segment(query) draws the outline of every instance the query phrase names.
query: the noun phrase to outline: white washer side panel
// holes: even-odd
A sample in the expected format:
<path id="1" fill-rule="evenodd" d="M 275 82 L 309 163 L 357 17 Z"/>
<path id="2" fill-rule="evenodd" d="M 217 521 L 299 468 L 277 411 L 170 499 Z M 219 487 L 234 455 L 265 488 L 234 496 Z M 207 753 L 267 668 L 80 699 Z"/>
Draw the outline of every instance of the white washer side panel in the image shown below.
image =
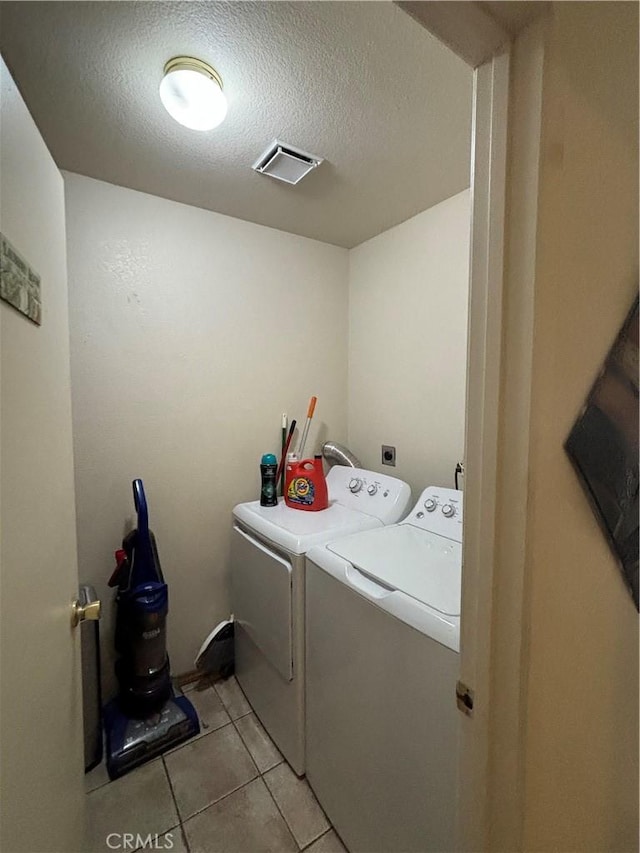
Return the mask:
<path id="1" fill-rule="evenodd" d="M 261 650 L 268 660 L 287 681 L 293 678 L 292 622 L 292 568 L 291 563 L 269 549 L 259 541 L 234 525 L 232 532 L 231 552 L 232 574 L 232 594 L 236 620 Z"/>
<path id="2" fill-rule="evenodd" d="M 449 851 L 454 849 L 458 723 L 455 688 L 460 656 L 378 608 L 307 560 L 306 603 L 307 777 L 318 799 L 351 853 L 396 853 L 400 851 Z"/>

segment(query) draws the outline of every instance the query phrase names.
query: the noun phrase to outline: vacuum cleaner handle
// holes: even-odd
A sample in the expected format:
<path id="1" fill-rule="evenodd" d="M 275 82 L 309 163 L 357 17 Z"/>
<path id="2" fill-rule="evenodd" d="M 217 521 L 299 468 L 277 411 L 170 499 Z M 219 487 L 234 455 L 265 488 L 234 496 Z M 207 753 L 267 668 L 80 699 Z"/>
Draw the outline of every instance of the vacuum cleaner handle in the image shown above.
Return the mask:
<path id="1" fill-rule="evenodd" d="M 138 532 L 143 538 L 147 538 L 149 530 L 148 525 L 148 512 L 146 498 L 143 483 L 141 479 L 135 479 L 132 484 L 133 490 L 135 508 L 137 513 L 137 526 Z"/>
<path id="2" fill-rule="evenodd" d="M 128 586 L 135 587 L 145 583 L 164 582 L 154 540 L 148 524 L 148 510 L 142 479 L 137 479 L 132 482 L 135 506 L 137 513 L 137 528 L 133 536 L 132 568 L 130 573 Z"/>

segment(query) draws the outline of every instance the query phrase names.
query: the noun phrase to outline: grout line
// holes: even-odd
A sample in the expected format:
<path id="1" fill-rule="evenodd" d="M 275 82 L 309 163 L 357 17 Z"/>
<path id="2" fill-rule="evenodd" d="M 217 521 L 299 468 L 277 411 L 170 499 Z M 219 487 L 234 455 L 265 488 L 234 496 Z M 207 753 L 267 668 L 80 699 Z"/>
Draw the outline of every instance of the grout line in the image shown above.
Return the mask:
<path id="1" fill-rule="evenodd" d="M 264 785 L 278 812 L 281 816 L 288 831 L 293 840 L 295 845 L 298 850 L 302 849 L 295 836 L 285 816 L 264 777 L 268 773 L 285 762 L 284 756 L 281 755 L 281 760 L 276 764 L 262 772 L 237 726 L 238 721 L 250 715 L 255 713 L 236 679 L 236 685 L 244 697 L 249 707 L 248 711 L 237 716 L 233 717 L 228 706 L 225 703 L 223 698 L 217 689 L 215 682 L 211 682 L 211 687 L 215 692 L 218 698 L 229 718 L 229 722 L 214 731 L 220 731 L 227 726 L 231 724 L 239 738 L 249 757 L 256 771 L 257 775 L 240 786 L 229 792 L 214 802 L 195 812 L 183 821 L 181 819 L 181 823 L 184 833 L 184 823 L 197 815 L 222 802 L 232 794 L 236 793 L 257 780 L 260 779 Z M 325 833 L 323 833 L 312 840 L 306 847 L 313 843 Z M 332 828 L 330 824 L 327 833 Z M 210 732 L 206 734 L 211 734 L 214 732 Z M 184 744 L 185 747 L 189 742 Z"/>
<path id="2" fill-rule="evenodd" d="M 213 806 L 217 805 L 226 799 L 231 795 L 241 790 L 250 784 L 261 778 L 259 774 L 241 785 L 228 792 L 218 799 L 213 802 L 207 804 L 207 805 L 191 814 L 180 822 L 183 826 L 194 817 L 201 814 Z"/>
<path id="3" fill-rule="evenodd" d="M 181 830 L 181 825 L 182 824 L 178 823 L 161 833 L 157 833 L 157 837 L 163 836 L 169 833 L 173 833 L 177 829 Z M 140 853 L 140 851 L 144 851 L 146 847 L 139 847 L 132 853 Z M 155 833 L 151 833 L 152 838 Z M 159 849 L 164 849 L 163 847 Z M 165 849 L 170 849 L 169 847 Z"/>
<path id="4" fill-rule="evenodd" d="M 247 716 L 251 713 L 253 713 L 257 722 L 261 725 L 259 719 L 251 707 L 251 709 L 248 714 L 242 715 L 232 721 L 241 741 L 245 747 L 258 771 L 260 777 L 263 781 L 278 811 L 282 817 L 295 843 L 299 850 L 303 849 L 298 842 L 288 821 L 283 811 L 280 807 L 268 783 L 264 777 L 273 770 L 286 762 L 286 760 L 280 751 L 278 750 L 281 760 L 272 766 L 263 771 L 259 769 L 255 760 L 243 738 L 241 733 L 236 724 L 238 720 Z M 328 828 L 315 838 L 310 841 L 306 846 L 307 847 L 316 841 L 332 828 L 332 824 L 327 817 L 323 809 L 320 807 L 323 814 L 328 824 Z M 242 692 L 245 695 L 239 684 L 238 685 L 239 688 Z M 223 702 L 222 697 L 220 697 L 220 701 Z M 314 793 L 313 798 L 317 800 Z M 269 738 L 269 734 L 265 731 L 265 732 Z M 270 737 L 269 740 L 273 743 Z"/>
<path id="5" fill-rule="evenodd" d="M 292 834 L 300 851 L 305 850 L 333 828 L 333 825 L 324 811 L 308 781 L 305 774 L 303 778 L 297 777 L 298 781 L 304 781 L 307 786 L 326 821 L 328 825 L 327 829 L 323 830 L 320 834 L 312 839 L 303 847 L 298 843 L 283 811 L 279 806 L 274 794 L 273 794 L 267 781 L 265 779 L 265 783 L 276 805 Z M 280 765 L 279 764 L 265 772 L 264 776 Z M 280 763 L 287 763 L 284 760 Z M 292 772 L 295 772 L 287 765 Z"/>
<path id="6" fill-rule="evenodd" d="M 328 832 L 333 828 L 330 823 L 328 829 L 324 830 L 317 836 L 307 843 L 301 850 L 305 850 L 321 838 Z"/>
<path id="7" fill-rule="evenodd" d="M 233 723 L 237 720 L 242 719 L 247 716 L 248 716 L 252 713 L 254 713 L 252 708 L 247 712 L 239 715 L 233 719 Z"/>
<path id="8" fill-rule="evenodd" d="M 262 772 L 258 766 L 256 761 L 253 756 L 241 733 L 236 724 L 236 720 L 232 720 L 232 724 L 241 742 L 249 756 L 257 772 L 259 777 L 263 776 Z"/>
<path id="9" fill-rule="evenodd" d="M 277 809 L 284 821 L 286 826 L 290 833 L 299 851 L 302 849 L 283 811 L 277 801 L 267 781 L 263 777 L 263 781 L 267 790 Z M 266 771 L 264 775 L 265 775 L 271 771 Z"/>
<path id="10" fill-rule="evenodd" d="M 165 757 L 174 752 L 166 753 L 161 756 L 162 760 L 176 808 L 181 825 L 191 818 L 224 799 L 228 796 L 261 776 L 256 764 L 247 748 L 247 752 L 255 768 L 257 775 L 217 800 L 205 806 L 187 817 L 183 818 L 176 799 L 170 775 L 165 759 Z M 211 735 L 221 731 L 228 726 L 232 726 L 235 730 L 243 745 L 245 745 L 231 720 L 221 727 L 194 740 L 188 741 L 179 747 L 176 747 L 175 752 L 179 752 L 184 746 L 197 743 L 202 740 Z"/>
<path id="11" fill-rule="evenodd" d="M 110 784 L 116 783 L 120 781 L 120 779 L 124 778 L 139 769 L 161 759 L 163 755 L 157 755 L 148 761 L 129 771 L 116 779 L 112 779 L 107 775 L 106 780 L 90 790 L 84 790 L 85 798 L 91 795 L 96 791 L 100 790 Z M 96 766 L 90 773 L 94 772 L 100 766 L 104 765 L 106 770 L 106 758 L 103 758 L 101 765 Z M 85 774 L 85 777 L 90 774 Z M 176 747 L 177 750 L 180 747 Z"/>
<path id="12" fill-rule="evenodd" d="M 179 826 L 183 844 L 187 853 L 190 853 L 190 847 L 187 836 L 182 823 Z"/>
<path id="13" fill-rule="evenodd" d="M 219 679 L 215 682 L 211 682 L 211 686 L 214 690 L 224 709 L 232 720 L 239 719 L 246 716 L 251 713 L 254 713 L 250 703 L 235 676 L 234 674 L 227 679 Z M 236 717 L 232 717 L 231 713 L 219 691 L 216 686 L 218 682 L 227 683 L 231 681 L 233 679 L 238 689 L 244 698 L 249 708 L 249 710 L 241 714 Z"/>
<path id="14" fill-rule="evenodd" d="M 169 772 L 168 768 L 165 762 L 164 755 L 161 756 L 162 763 L 168 783 L 178 819 L 180 828 L 182 825 L 182 818 Z"/>
<path id="15" fill-rule="evenodd" d="M 278 766 L 285 760 L 279 750 L 280 760 L 273 765 L 267 768 L 263 771 L 258 767 L 257 762 L 253 756 L 249 747 L 236 723 L 245 717 L 241 717 L 236 720 L 232 721 L 237 732 L 242 742 L 252 759 L 261 778 L 266 773 Z M 269 739 L 276 750 L 278 749 L 270 737 Z M 261 725 L 257 717 L 256 716 L 256 721 Z M 269 736 L 265 729 L 268 738 Z"/>
<path id="16" fill-rule="evenodd" d="M 330 833 L 334 828 L 330 825 L 328 829 L 323 832 L 317 837 L 308 843 L 305 847 L 301 848 L 301 852 L 307 850 L 314 844 L 326 835 Z"/>
<path id="17" fill-rule="evenodd" d="M 284 756 L 282 755 L 273 741 L 270 739 L 271 742 L 276 750 L 277 750 L 280 757 L 278 761 L 264 770 L 260 770 L 260 768 L 257 768 L 259 773 L 261 777 L 262 776 L 279 766 L 285 762 Z M 236 729 L 244 745 L 249 752 L 251 754 L 248 744 L 244 740 L 242 733 L 236 725 Z M 253 760 L 257 767 L 257 763 L 255 759 L 253 759 L 253 755 L 251 755 Z"/>
<path id="18" fill-rule="evenodd" d="M 225 707 L 225 710 L 231 722 L 235 722 L 248 716 L 253 712 L 253 708 L 246 712 L 233 717 Z"/>
<path id="19" fill-rule="evenodd" d="M 185 747 L 192 745 L 215 733 L 220 731 L 234 722 L 230 719 L 218 727 L 209 731 L 201 731 L 199 735 L 191 738 L 167 751 L 161 754 L 162 759 L 163 758 L 178 752 Z"/>
<path id="20" fill-rule="evenodd" d="M 107 775 L 107 780 L 103 782 L 87 791 L 85 789 L 85 796 L 88 796 L 96 791 L 100 790 L 112 781 Z"/>

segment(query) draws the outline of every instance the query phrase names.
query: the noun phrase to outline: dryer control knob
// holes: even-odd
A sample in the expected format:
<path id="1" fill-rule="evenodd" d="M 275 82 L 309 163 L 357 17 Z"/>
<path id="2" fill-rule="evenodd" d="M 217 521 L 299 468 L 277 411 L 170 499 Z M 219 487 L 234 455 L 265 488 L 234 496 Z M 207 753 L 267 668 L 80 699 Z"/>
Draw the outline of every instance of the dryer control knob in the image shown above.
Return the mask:
<path id="1" fill-rule="evenodd" d="M 430 498 L 425 501 L 424 505 L 425 509 L 429 512 L 434 512 L 437 506 L 437 502 L 434 498 Z"/>
<path id="2" fill-rule="evenodd" d="M 456 511 L 454 506 L 451 504 L 445 504 L 442 508 L 442 512 L 445 517 L 450 518 L 454 516 Z"/>
<path id="3" fill-rule="evenodd" d="M 372 496 L 376 494 L 378 490 L 378 488 L 377 484 L 372 484 L 368 486 L 367 490 L 368 494 Z"/>
<path id="4" fill-rule="evenodd" d="M 361 479 L 357 478 L 353 478 L 349 483 L 349 489 L 352 493 L 356 493 L 361 490 L 363 483 Z"/>

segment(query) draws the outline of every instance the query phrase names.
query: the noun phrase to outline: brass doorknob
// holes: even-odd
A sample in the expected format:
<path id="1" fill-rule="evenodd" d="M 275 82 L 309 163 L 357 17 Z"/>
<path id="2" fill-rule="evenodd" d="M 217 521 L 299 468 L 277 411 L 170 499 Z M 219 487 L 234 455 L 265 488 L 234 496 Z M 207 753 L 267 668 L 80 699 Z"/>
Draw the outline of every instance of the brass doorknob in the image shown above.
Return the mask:
<path id="1" fill-rule="evenodd" d="M 96 600 L 85 602 L 81 602 L 78 598 L 72 602 L 71 609 L 71 623 L 73 628 L 77 627 L 82 621 L 91 620 L 99 620 L 101 613 L 101 604 L 100 600 Z"/>

